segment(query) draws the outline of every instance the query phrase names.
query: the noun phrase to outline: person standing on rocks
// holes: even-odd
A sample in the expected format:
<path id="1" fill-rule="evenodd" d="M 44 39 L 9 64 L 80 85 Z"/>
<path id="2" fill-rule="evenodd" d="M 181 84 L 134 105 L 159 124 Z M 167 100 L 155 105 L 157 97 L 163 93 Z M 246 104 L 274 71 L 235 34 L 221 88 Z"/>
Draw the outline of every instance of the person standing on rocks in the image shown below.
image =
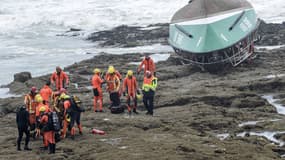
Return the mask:
<path id="1" fill-rule="evenodd" d="M 101 72 L 101 70 L 97 68 L 94 69 L 94 74 L 92 78 L 91 83 L 93 87 L 94 100 L 93 101 L 94 108 L 94 112 L 103 112 L 103 96 L 102 87 L 101 87 L 103 82 L 104 82 L 100 76 Z M 97 103 L 99 103 L 99 110 L 97 110 Z"/>
<path id="2" fill-rule="evenodd" d="M 139 92 L 137 85 L 136 77 L 134 75 L 133 77 L 133 72 L 132 70 L 128 70 L 127 73 L 127 75 L 123 82 L 123 88 L 122 90 L 125 97 L 127 91 L 127 97 L 128 111 L 130 115 L 132 108 L 134 113 L 138 114 L 138 112 L 136 110 L 137 106 L 137 102 L 136 93 Z"/>
<path id="3" fill-rule="evenodd" d="M 153 104 L 155 92 L 157 85 L 157 78 L 155 76 L 154 77 L 150 71 L 146 71 L 146 77 L 145 75 L 142 88 L 143 94 L 143 102 L 147 110 L 147 115 L 153 115 Z"/>
<path id="4" fill-rule="evenodd" d="M 30 130 L 33 131 L 35 130 L 36 124 L 36 111 L 37 103 L 35 99 L 37 94 L 37 89 L 36 87 L 32 87 L 29 94 L 26 95 L 24 99 L 24 103 L 29 114 L 29 120 Z"/>
<path id="5" fill-rule="evenodd" d="M 50 101 L 53 93 L 51 88 L 49 87 L 50 85 L 50 81 L 47 81 L 46 83 L 40 91 L 40 94 L 44 101 L 48 104 L 50 104 Z"/>
<path id="6" fill-rule="evenodd" d="M 62 70 L 58 65 L 56 68 L 56 71 L 51 75 L 50 80 L 51 84 L 55 85 L 56 89 L 56 91 L 58 91 L 62 88 L 66 88 L 68 86 L 69 82 L 69 78 L 66 73 L 62 71 Z"/>
<path id="7" fill-rule="evenodd" d="M 108 71 L 105 77 L 105 80 L 107 84 L 107 90 L 109 93 L 110 97 L 111 105 L 110 107 L 115 106 L 119 106 L 120 104 L 120 97 L 119 93 L 120 89 L 120 80 L 116 73 L 115 74 L 115 69 L 113 67 L 109 67 Z"/>
<path id="8" fill-rule="evenodd" d="M 137 71 L 138 75 L 141 71 L 143 67 L 144 69 L 144 75 L 146 75 L 146 71 L 150 71 L 153 75 L 156 69 L 155 63 L 154 62 L 152 58 L 148 55 L 147 54 L 140 64 Z"/>
<path id="9" fill-rule="evenodd" d="M 31 150 L 28 146 L 30 134 L 29 125 L 29 112 L 27 110 L 25 105 L 23 105 L 19 110 L 16 115 L 16 121 L 18 129 L 18 133 L 17 146 L 17 150 L 20 151 L 21 151 L 21 142 L 24 132 L 26 136 L 25 142 L 25 145 L 24 150 Z"/>

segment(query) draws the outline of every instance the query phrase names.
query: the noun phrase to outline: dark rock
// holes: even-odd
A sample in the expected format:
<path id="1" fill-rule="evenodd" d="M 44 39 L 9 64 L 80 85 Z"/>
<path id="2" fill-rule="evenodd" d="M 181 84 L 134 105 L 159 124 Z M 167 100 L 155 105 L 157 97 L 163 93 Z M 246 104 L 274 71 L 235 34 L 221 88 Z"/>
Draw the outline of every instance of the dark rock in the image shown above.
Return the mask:
<path id="1" fill-rule="evenodd" d="M 32 78 L 32 77 L 30 72 L 22 72 L 14 74 L 14 81 L 17 82 L 22 82 L 23 83 Z"/>

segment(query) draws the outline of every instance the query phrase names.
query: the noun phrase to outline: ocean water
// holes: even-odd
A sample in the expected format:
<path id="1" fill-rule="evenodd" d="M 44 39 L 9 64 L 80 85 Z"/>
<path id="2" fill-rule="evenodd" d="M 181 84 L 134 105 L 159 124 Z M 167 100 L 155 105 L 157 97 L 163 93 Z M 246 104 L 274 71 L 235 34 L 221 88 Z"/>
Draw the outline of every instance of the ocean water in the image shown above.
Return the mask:
<path id="1" fill-rule="evenodd" d="M 23 0 L 19 1 L 15 0 L 0 0 L 0 85 L 7 84 L 13 80 L 13 74 L 22 71 L 29 71 L 34 76 L 51 73 L 57 65 L 64 67 L 77 61 L 89 58 L 94 55 L 85 53 L 90 52 L 95 54 L 103 51 L 117 54 L 147 51 L 157 53 L 165 51 L 171 51 L 170 46 L 157 45 L 124 49 L 112 48 L 106 49 L 98 48 L 95 44 L 84 40 L 91 32 L 109 29 L 123 24 L 128 25 L 145 26 L 155 23 L 162 23 L 169 22 L 173 14 L 180 8 L 187 4 L 188 0 L 113 0 Z M 280 23 L 285 20 L 285 5 L 284 0 L 274 0 L 270 1 L 264 0 L 248 0 L 252 3 L 260 17 L 268 22 Z M 83 30 L 78 37 L 66 37 L 58 36 L 71 28 L 78 28 Z"/>

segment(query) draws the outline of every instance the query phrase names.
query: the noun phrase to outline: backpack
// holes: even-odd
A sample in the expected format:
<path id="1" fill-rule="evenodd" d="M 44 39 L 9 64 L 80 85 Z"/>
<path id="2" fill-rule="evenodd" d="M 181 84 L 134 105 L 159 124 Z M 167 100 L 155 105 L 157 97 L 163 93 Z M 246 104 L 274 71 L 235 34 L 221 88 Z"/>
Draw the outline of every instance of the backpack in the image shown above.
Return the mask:
<path id="1" fill-rule="evenodd" d="M 78 96 L 74 95 L 72 97 L 71 95 L 70 101 L 71 105 L 71 109 L 74 111 L 80 112 L 84 112 L 86 110 L 82 107 L 84 106 L 81 106 L 82 101 L 80 100 Z"/>
<path id="2" fill-rule="evenodd" d="M 60 128 L 60 124 L 57 113 L 55 112 L 51 112 L 49 113 L 48 114 L 48 121 L 47 126 L 49 130 L 56 131 L 56 132 L 60 131 L 61 127 Z"/>
<path id="3" fill-rule="evenodd" d="M 110 107 L 111 113 L 116 114 L 123 113 L 125 108 L 126 107 L 120 105 L 118 106 L 112 106 Z"/>

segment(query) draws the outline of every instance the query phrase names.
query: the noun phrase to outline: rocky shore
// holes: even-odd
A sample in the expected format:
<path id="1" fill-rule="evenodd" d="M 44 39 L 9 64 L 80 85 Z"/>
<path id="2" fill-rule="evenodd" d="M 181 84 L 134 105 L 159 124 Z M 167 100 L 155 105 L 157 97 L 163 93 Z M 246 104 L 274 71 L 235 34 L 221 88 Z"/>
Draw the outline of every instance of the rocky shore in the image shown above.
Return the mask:
<path id="1" fill-rule="evenodd" d="M 129 62 L 139 62 L 144 55 L 138 53 L 119 55 L 114 55 L 103 53 L 90 59 L 79 62 L 65 68 L 69 74 L 72 83 L 69 87 L 69 92 L 78 96 L 82 99 L 87 110 L 82 116 L 84 134 L 76 137 L 74 141 L 68 138 L 58 143 L 56 153 L 52 159 L 123 159 L 127 160 L 138 159 L 182 159 L 205 160 L 264 160 L 281 159 L 285 152 L 283 144 L 285 140 L 285 119 L 279 110 L 266 100 L 266 95 L 275 99 L 274 104 L 285 104 L 285 84 L 284 69 L 285 47 L 273 50 L 256 50 L 257 56 L 254 60 L 234 68 L 229 68 L 221 73 L 211 74 L 189 65 L 183 65 L 182 61 L 176 58 L 174 53 L 160 53 L 171 55 L 168 59 L 157 63 L 157 75 L 159 85 L 155 97 L 155 112 L 153 117 L 146 116 L 142 102 L 139 102 L 139 115 L 129 116 L 125 114 L 113 115 L 107 109 L 109 102 L 108 95 L 104 92 L 104 113 L 92 113 L 92 93 L 90 87 L 90 79 L 92 75 L 92 70 L 96 67 L 106 70 L 109 65 L 113 65 L 124 75 L 129 68 L 135 70 L 137 66 Z M 0 123 L 2 130 L 0 134 L 0 159 L 51 159 L 50 155 L 40 150 L 41 140 L 31 140 L 32 152 L 16 152 L 16 141 L 17 133 L 15 121 L 15 109 L 23 103 L 23 96 L 0 99 Z M 126 47 L 131 47 L 156 43 L 167 44 L 168 24 L 157 24 L 146 27 L 135 27 L 121 26 L 109 31 L 96 32 L 87 39 L 97 43 L 101 46 Z M 285 45 L 285 24 L 268 24 L 262 23 L 260 31 L 262 38 L 258 45 Z M 34 85 L 40 88 L 50 75 L 32 78 L 27 75 L 19 81 L 19 76 L 14 76 L 17 80 L 6 86 L 15 94 L 22 95 L 28 92 L 30 87 Z M 94 127 L 103 130 L 108 134 L 102 136 L 90 134 L 90 129 Z M 141 85 L 142 76 L 138 76 Z"/>

